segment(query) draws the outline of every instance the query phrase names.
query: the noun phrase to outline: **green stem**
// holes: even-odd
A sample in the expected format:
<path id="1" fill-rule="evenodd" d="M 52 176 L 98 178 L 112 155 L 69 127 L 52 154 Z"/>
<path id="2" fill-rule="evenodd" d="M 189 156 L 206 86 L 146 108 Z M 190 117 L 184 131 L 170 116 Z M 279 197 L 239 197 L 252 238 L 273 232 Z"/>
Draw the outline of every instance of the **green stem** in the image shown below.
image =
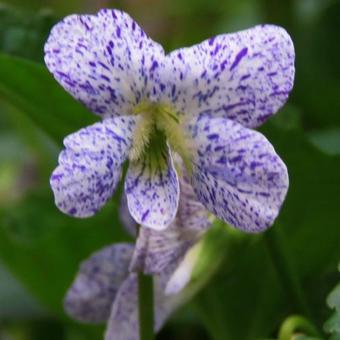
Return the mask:
<path id="1" fill-rule="evenodd" d="M 139 322 L 140 336 L 140 340 L 154 340 L 154 306 L 153 283 L 153 276 L 146 275 L 139 271 L 138 276 L 138 284 L 139 306 Z"/>
<path id="2" fill-rule="evenodd" d="M 307 319 L 299 315 L 294 315 L 292 316 L 291 316 L 285 320 L 280 328 L 278 340 L 290 340 L 298 333 L 302 333 L 309 336 L 317 337 L 321 336 L 317 328 Z"/>
<path id="3" fill-rule="evenodd" d="M 296 311 L 305 315 L 310 318 L 311 318 L 310 312 L 307 305 L 299 280 L 298 276 L 293 266 L 285 243 L 284 236 L 280 230 L 279 226 L 275 226 L 267 231 L 264 235 L 272 257 L 275 266 L 283 286 L 286 290 L 289 296 L 291 301 L 296 309 Z"/>

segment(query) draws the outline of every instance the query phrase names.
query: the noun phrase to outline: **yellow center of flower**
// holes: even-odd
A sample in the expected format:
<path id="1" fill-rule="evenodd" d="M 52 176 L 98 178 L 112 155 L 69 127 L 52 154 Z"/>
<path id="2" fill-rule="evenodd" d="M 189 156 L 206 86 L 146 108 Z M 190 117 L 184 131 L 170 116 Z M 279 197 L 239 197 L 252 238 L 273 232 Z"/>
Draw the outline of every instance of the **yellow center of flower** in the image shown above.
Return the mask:
<path id="1" fill-rule="evenodd" d="M 134 114 L 139 116 L 133 139 L 133 144 L 129 156 L 130 161 L 137 161 L 141 159 L 147 159 L 151 169 L 167 163 L 163 162 L 167 159 L 167 143 L 171 149 L 179 154 L 183 160 L 187 170 L 189 170 L 191 161 L 189 143 L 188 139 L 185 135 L 183 127 L 184 123 L 176 113 L 169 107 L 165 105 L 148 103 L 141 103 L 135 107 Z"/>

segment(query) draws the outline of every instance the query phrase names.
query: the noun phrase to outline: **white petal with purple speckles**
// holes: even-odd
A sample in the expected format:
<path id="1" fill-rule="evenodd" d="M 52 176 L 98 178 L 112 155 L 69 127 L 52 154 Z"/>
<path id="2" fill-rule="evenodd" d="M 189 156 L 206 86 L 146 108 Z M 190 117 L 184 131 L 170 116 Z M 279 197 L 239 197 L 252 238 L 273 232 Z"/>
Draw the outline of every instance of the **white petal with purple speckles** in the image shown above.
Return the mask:
<path id="1" fill-rule="evenodd" d="M 58 82 L 77 99 L 84 103 L 91 111 L 105 117 L 116 115 L 128 114 L 132 112 L 133 106 L 137 103 L 148 93 L 152 96 L 152 91 L 147 89 L 152 88 L 153 79 L 160 60 L 165 56 L 162 47 L 151 40 L 129 15 L 118 10 L 102 10 L 96 15 L 72 15 L 67 17 L 53 28 L 45 47 L 45 63 Z"/>
<path id="2" fill-rule="evenodd" d="M 236 227 L 249 232 L 256 232 L 261 231 L 272 225 L 286 196 L 289 181 L 286 167 L 266 138 L 258 132 L 250 130 L 233 121 L 223 118 L 212 118 L 202 116 L 192 123 L 189 130 L 192 135 L 196 150 L 193 155 L 193 163 L 192 184 L 199 200 L 212 212 L 220 218 Z"/>
<path id="3" fill-rule="evenodd" d="M 232 34 L 219 35 L 193 47 L 180 49 L 171 53 L 166 60 L 167 65 L 164 71 L 163 81 L 166 85 L 163 100 L 174 106 L 180 112 L 190 114 L 209 113 L 215 116 L 222 116 L 238 122 L 247 127 L 257 127 L 273 114 L 277 112 L 287 99 L 293 85 L 295 71 L 294 66 L 295 53 L 293 44 L 287 32 L 282 28 L 271 25 L 259 26 Z"/>
<path id="4" fill-rule="evenodd" d="M 138 303 L 138 299 L 137 274 L 132 273 L 127 280 L 124 281 L 118 292 L 115 300 L 113 304 L 111 314 L 106 331 L 105 340 L 139 340 Z M 165 288 L 168 281 L 174 270 L 174 267 L 170 266 L 160 275 L 154 276 L 154 298 L 155 320 L 154 324 L 155 332 L 159 331 L 172 312 L 180 306 L 184 302 L 185 296 L 180 294 L 173 295 L 169 296 L 165 295 Z"/>
<path id="5" fill-rule="evenodd" d="M 136 247 L 131 264 L 130 269 L 134 271 L 142 271 L 147 274 L 159 273 L 166 268 L 169 263 L 179 263 L 187 251 L 197 240 L 197 235 L 192 234 L 182 235 L 181 230 L 174 222 L 166 230 L 162 231 L 149 229 L 150 228 L 141 228 L 136 243 Z"/>
<path id="6" fill-rule="evenodd" d="M 131 146 L 134 126 L 136 118 L 124 116 L 105 120 L 101 123 L 97 123 L 81 130 L 65 138 L 64 142 L 66 149 L 62 151 L 59 157 L 59 166 L 53 171 L 50 181 L 55 197 L 56 204 L 60 210 L 67 214 L 78 217 L 86 217 L 91 216 L 97 212 L 111 197 L 121 176 L 121 165 L 127 157 Z"/>
<path id="7" fill-rule="evenodd" d="M 162 164 L 160 168 L 151 170 L 147 161 L 140 160 L 136 162 L 131 162 L 125 180 L 125 191 L 127 198 L 129 210 L 132 216 L 137 223 L 146 227 L 158 230 L 162 230 L 169 226 L 175 217 L 177 211 L 179 199 L 179 185 L 176 171 L 169 151 L 168 152 L 166 164 Z"/>
<path id="8" fill-rule="evenodd" d="M 138 285 L 137 274 L 133 273 L 123 282 L 120 288 L 113 303 L 111 312 L 107 326 L 105 337 L 105 340 L 139 340 L 139 330 L 138 307 Z"/>
<path id="9" fill-rule="evenodd" d="M 130 267 L 132 270 L 139 271 L 149 274 L 155 274 L 160 273 L 171 264 L 179 264 L 183 259 L 188 250 L 195 244 L 206 230 L 210 227 L 211 223 L 208 218 L 208 212 L 202 204 L 197 199 L 192 187 L 188 182 L 186 177 L 180 177 L 180 189 L 181 193 L 178 210 L 174 222 L 165 230 L 160 231 L 145 228 L 141 228 L 138 237 L 132 261 Z"/>
<path id="10" fill-rule="evenodd" d="M 103 322 L 109 319 L 112 303 L 120 286 L 129 275 L 128 264 L 132 256 L 133 246 L 129 244 L 119 244 L 107 247 L 95 253 L 88 259 L 81 264 L 80 269 L 71 287 L 67 293 L 64 304 L 66 312 L 72 317 L 83 322 Z"/>
<path id="11" fill-rule="evenodd" d="M 172 274 L 170 278 L 166 284 L 165 293 L 167 295 L 171 295 L 179 293 L 190 281 L 196 264 L 200 256 L 205 256 L 201 252 L 202 248 L 202 244 L 198 243 L 189 250 L 185 255 L 185 256 L 176 269 Z"/>

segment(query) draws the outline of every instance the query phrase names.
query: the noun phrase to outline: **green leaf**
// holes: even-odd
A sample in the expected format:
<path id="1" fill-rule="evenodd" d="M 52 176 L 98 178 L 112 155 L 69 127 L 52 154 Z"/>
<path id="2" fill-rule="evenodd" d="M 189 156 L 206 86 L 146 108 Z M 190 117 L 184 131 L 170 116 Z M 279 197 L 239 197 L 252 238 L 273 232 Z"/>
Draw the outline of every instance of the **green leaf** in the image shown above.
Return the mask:
<path id="1" fill-rule="evenodd" d="M 0 318 L 3 319 L 7 318 L 42 317 L 46 313 L 40 305 L 36 301 L 22 286 L 12 275 L 10 275 L 0 262 Z"/>
<path id="2" fill-rule="evenodd" d="M 14 276 L 20 280 L 39 301 L 51 311 L 63 316 L 63 310 L 62 303 L 64 295 L 78 269 L 79 263 L 93 252 L 106 245 L 129 239 L 121 227 L 118 216 L 117 207 L 114 201 L 110 203 L 99 213 L 95 217 L 83 220 L 64 216 L 54 205 L 52 193 L 48 189 L 29 195 L 19 204 L 14 205 L 13 208 L 0 209 L 0 258 Z"/>
<path id="3" fill-rule="evenodd" d="M 335 310 L 331 316 L 324 324 L 324 329 L 327 333 L 332 334 L 332 339 L 337 339 L 338 336 L 340 339 L 340 283 L 338 283 L 338 284 L 331 292 L 328 296 L 326 301 L 329 308 Z M 340 272 L 340 264 L 338 268 Z"/>
<path id="4" fill-rule="evenodd" d="M 327 298 L 327 304 L 331 309 L 335 309 L 340 311 L 340 282 L 332 291 Z"/>
<path id="5" fill-rule="evenodd" d="M 340 334 L 336 334 L 332 335 L 329 339 L 330 340 L 340 340 Z"/>
<path id="6" fill-rule="evenodd" d="M 313 144 L 321 150 L 326 153 L 332 155 L 340 155 L 340 129 L 338 128 L 334 128 L 330 129 L 322 130 L 318 131 L 314 131 L 310 133 L 309 134 L 310 139 Z"/>
<path id="7" fill-rule="evenodd" d="M 56 22 L 56 18 L 53 16 L 52 11 L 45 9 L 35 11 L 31 10 L 27 12 L 6 5 L 1 2 L 0 7 L 0 51 L 6 53 L 42 62 L 43 60 L 43 46 L 47 38 L 52 25 Z"/>
<path id="8" fill-rule="evenodd" d="M 49 73 L 45 67 L 37 63 L 6 55 L 0 53 L 0 99 L 13 106 L 19 111 L 26 115 L 39 127 L 46 133 L 52 137 L 57 143 L 61 144 L 63 138 L 68 134 L 94 122 L 96 118 L 88 112 L 82 105 L 75 100 L 65 91 L 60 86 Z"/>
<path id="9" fill-rule="evenodd" d="M 291 340 L 321 340 L 323 339 L 308 336 L 304 335 L 297 335 Z"/>
<path id="10" fill-rule="evenodd" d="M 325 322 L 324 326 L 324 330 L 328 333 L 333 334 L 335 333 L 340 335 L 340 313 L 338 312 L 336 312 Z"/>
<path id="11" fill-rule="evenodd" d="M 322 335 L 314 325 L 311 321 L 300 315 L 291 315 L 286 318 L 280 327 L 278 335 L 278 340 L 292 340 L 301 336 L 308 338 L 314 338 L 318 337 Z"/>
<path id="12" fill-rule="evenodd" d="M 337 97 L 340 90 L 339 74 L 340 76 L 340 66 L 339 59 L 340 47 L 338 43 L 338 33 L 337 29 L 340 12 L 340 1 L 314 1 L 322 6 L 313 21 L 307 22 L 301 18 L 293 38 L 294 43 L 298 52 L 296 55 L 296 79 L 293 94 L 293 99 L 296 104 L 303 109 L 304 121 L 307 127 L 312 127 L 316 128 L 325 127 L 333 128 L 340 125 L 340 117 L 338 113 L 340 109 L 340 102 Z M 312 1 L 304 3 L 311 5 Z"/>

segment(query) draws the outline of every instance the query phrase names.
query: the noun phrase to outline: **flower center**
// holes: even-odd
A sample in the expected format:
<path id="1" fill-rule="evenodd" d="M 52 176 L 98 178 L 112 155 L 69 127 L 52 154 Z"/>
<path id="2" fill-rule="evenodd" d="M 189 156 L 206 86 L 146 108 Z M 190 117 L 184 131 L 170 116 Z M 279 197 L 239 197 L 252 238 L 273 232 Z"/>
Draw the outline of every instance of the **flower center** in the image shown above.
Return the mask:
<path id="1" fill-rule="evenodd" d="M 167 144 L 176 152 L 181 156 L 187 168 L 190 167 L 190 154 L 188 144 L 188 140 L 185 135 L 183 125 L 180 118 L 170 107 L 161 104 L 147 103 L 141 103 L 135 107 L 134 114 L 139 116 L 133 139 L 133 144 L 129 156 L 130 161 L 137 161 L 143 158 L 148 160 L 151 168 L 162 165 L 166 165 L 167 154 Z"/>

